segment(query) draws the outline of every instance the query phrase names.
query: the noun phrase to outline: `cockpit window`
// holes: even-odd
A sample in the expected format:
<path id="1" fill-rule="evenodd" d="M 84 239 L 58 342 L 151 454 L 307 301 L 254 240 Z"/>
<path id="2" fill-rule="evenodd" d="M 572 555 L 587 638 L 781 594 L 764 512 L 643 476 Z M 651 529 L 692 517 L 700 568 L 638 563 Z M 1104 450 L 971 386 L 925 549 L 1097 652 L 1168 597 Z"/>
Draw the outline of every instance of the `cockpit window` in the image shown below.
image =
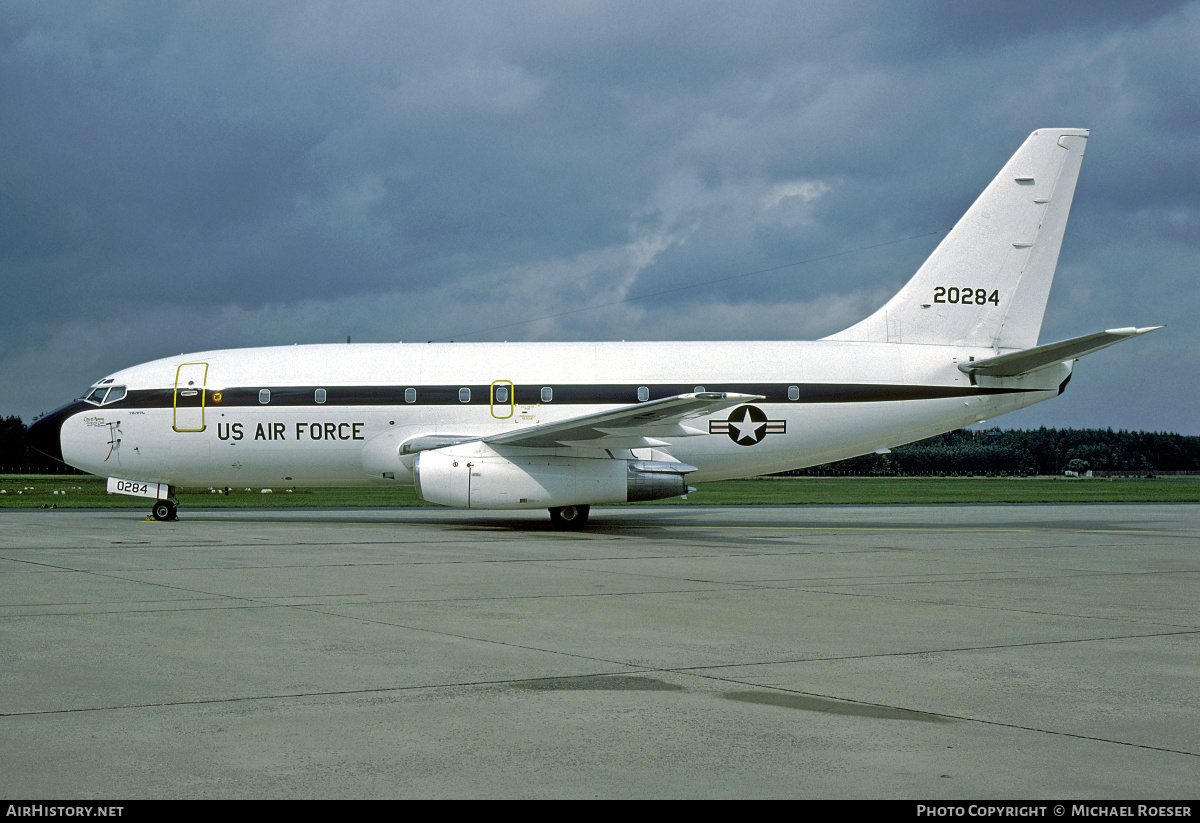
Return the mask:
<path id="1" fill-rule="evenodd" d="M 91 389 L 83 398 L 84 401 L 95 405 L 107 405 L 125 398 L 127 392 L 125 386 L 115 386 L 109 385 L 112 379 L 109 379 Z"/>

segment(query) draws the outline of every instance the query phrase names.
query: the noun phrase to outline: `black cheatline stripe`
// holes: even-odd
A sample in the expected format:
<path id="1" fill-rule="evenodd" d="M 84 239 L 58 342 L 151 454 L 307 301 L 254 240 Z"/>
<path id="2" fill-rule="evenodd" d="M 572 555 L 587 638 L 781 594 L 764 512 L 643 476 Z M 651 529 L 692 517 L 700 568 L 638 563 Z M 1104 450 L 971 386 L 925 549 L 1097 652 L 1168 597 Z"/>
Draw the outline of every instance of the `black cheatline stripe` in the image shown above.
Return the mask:
<path id="1" fill-rule="evenodd" d="M 208 389 L 203 402 L 208 409 L 231 407 L 288 406 L 353 406 L 490 405 L 492 387 L 488 384 L 470 385 L 364 386 L 279 386 L 246 388 Z M 729 384 L 705 384 L 705 391 L 763 395 L 767 399 L 753 402 L 780 404 L 812 404 L 903 401 L 977 396 L 1032 391 L 1036 390 L 943 386 L 918 386 L 889 384 L 773 383 L 767 384 L 733 383 Z M 638 402 L 638 388 L 649 389 L 649 399 L 654 400 L 693 392 L 697 386 L 688 384 L 550 384 L 554 399 L 548 405 L 626 405 Z M 99 408 L 109 409 L 138 408 L 171 408 L 175 405 L 173 389 L 131 390 L 123 400 Z M 541 385 L 518 386 L 513 387 L 514 405 L 541 405 Z M 258 401 L 261 388 L 270 389 L 270 402 L 264 405 Z M 319 405 L 315 399 L 316 388 L 325 388 L 326 402 Z M 470 401 L 462 404 L 458 395 L 461 388 L 470 388 Z M 404 393 L 409 389 L 416 389 L 416 403 L 406 403 Z M 793 385 L 799 389 L 799 399 L 790 400 L 787 393 Z M 192 398 L 189 406 L 200 405 Z"/>

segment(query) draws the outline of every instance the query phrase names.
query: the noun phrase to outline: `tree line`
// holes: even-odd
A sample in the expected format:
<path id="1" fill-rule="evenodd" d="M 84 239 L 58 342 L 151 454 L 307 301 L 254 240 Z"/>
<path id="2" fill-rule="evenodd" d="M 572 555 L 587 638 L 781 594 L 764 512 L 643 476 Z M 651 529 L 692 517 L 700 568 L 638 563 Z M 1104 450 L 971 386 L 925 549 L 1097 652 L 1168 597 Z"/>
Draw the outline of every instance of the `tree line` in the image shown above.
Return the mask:
<path id="1" fill-rule="evenodd" d="M 1144 475 L 1166 472 L 1200 472 L 1200 437 L 1168 433 L 1103 429 L 1058 429 L 1042 427 L 1030 430 L 958 430 L 892 449 L 889 453 L 868 455 L 784 473 L 791 475 L 816 476 L 1015 476 L 1060 475 L 1067 471 Z"/>
<path id="2" fill-rule="evenodd" d="M 1146 475 L 1161 472 L 1200 471 L 1200 436 L 1185 436 L 1180 434 L 1104 429 L 1049 429 L 1044 427 L 1033 430 L 958 430 L 894 449 L 886 454 L 874 454 L 784 473 L 809 476 L 946 476 L 979 475 L 1024 476 L 1061 474 L 1065 471 L 1119 473 Z M 29 447 L 26 438 L 27 427 L 18 416 L 0 417 L 0 473 L 75 473 L 70 469 Z"/>
<path id="3" fill-rule="evenodd" d="M 31 448 L 27 442 L 26 435 L 27 427 L 17 415 L 0 418 L 0 474 L 41 474 L 80 473 Z"/>

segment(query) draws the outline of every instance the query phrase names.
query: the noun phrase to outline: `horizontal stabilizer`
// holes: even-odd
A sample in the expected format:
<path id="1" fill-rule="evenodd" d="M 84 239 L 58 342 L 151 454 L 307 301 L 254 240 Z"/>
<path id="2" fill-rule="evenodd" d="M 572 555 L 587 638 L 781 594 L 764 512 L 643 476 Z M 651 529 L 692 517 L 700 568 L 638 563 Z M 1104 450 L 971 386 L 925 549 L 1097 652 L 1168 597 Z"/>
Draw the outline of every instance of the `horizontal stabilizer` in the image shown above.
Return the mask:
<path id="1" fill-rule="evenodd" d="M 1113 329 L 981 360 L 976 360 L 959 365 L 960 370 L 970 375 L 981 375 L 993 377 L 1014 377 L 1047 366 L 1078 358 L 1128 339 L 1162 328 L 1162 325 L 1153 327 Z"/>

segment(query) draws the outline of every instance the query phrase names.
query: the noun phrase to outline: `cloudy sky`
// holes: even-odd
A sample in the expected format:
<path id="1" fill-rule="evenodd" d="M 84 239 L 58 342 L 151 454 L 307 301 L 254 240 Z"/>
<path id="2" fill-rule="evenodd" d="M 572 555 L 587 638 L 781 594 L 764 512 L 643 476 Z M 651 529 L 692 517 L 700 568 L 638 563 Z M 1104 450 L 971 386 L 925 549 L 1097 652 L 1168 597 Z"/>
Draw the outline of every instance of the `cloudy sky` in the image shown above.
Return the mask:
<path id="1" fill-rule="evenodd" d="M 1004 427 L 1089 426 L 1200 433 L 1200 2 L 919 3 L 795 2 L 343 2 L 0 2 L 0 415 L 32 416 L 63 404 L 107 372 L 160 356 L 204 349 L 290 343 L 454 340 L 814 339 L 870 314 L 904 283 L 1033 128 L 1084 127 L 1092 131 L 1041 339 L 1044 343 L 1111 327 L 1168 324 L 1168 328 L 1082 360 L 1064 397 L 997 420 Z"/>

